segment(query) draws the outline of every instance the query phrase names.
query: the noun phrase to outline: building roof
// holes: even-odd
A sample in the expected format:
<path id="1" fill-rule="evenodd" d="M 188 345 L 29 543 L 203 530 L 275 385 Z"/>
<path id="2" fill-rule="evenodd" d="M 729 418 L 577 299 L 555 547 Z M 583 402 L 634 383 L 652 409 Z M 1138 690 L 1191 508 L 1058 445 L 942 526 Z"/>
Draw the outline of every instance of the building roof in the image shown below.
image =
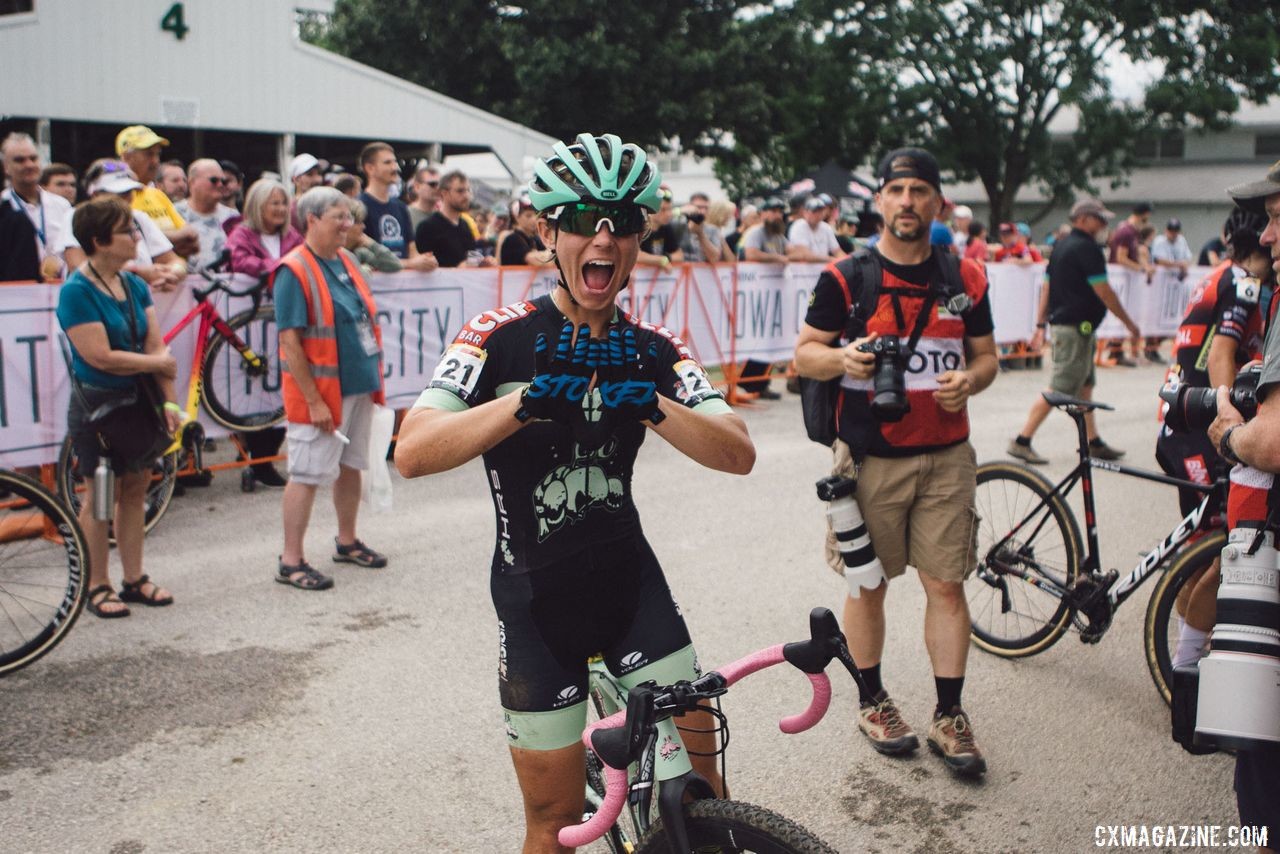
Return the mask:
<path id="1" fill-rule="evenodd" d="M 1231 204 L 1225 192 L 1226 187 L 1262 179 L 1268 168 L 1260 163 L 1204 163 L 1182 160 L 1176 164 L 1153 166 L 1135 169 L 1127 177 L 1127 184 L 1111 189 L 1105 179 L 1098 181 L 1100 192 L 1098 197 L 1105 202 L 1148 201 L 1156 205 L 1173 203 L 1210 204 Z M 947 197 L 957 203 L 985 204 L 988 200 L 980 181 L 943 185 Z M 1039 188 L 1028 185 L 1020 189 L 1017 198 L 1018 203 L 1036 204 L 1046 201 L 1046 196 Z"/>
<path id="2" fill-rule="evenodd" d="M 146 4 L 148 10 L 161 9 L 153 19 L 137 5 L 104 3 L 99 0 L 60 0 L 35 4 L 35 13 L 0 18 L 0 51 L 6 58 L 6 71 L 0 78 L 0 107 L 6 115 L 121 124 L 144 124 L 365 139 L 413 140 L 479 149 L 490 147 L 512 174 L 521 176 L 525 158 L 544 153 L 556 141 L 549 136 L 299 40 L 296 33 L 295 8 L 323 6 L 323 0 L 224 0 L 202 6 L 200 16 L 188 12 L 189 30 L 181 40 L 161 28 L 162 5 Z"/>

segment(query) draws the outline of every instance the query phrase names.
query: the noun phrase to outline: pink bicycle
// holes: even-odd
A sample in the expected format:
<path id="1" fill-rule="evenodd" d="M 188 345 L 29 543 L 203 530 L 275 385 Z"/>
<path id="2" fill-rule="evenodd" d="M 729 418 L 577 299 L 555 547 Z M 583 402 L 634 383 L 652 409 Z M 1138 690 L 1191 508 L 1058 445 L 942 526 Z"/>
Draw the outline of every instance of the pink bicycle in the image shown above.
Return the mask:
<path id="1" fill-rule="evenodd" d="M 809 640 L 772 646 L 695 679 L 665 686 L 645 682 L 626 692 L 598 660 L 589 664 L 592 695 L 602 719 L 590 723 L 582 736 L 588 749 L 586 805 L 582 824 L 560 830 L 560 844 L 577 848 L 603 837 L 612 851 L 642 854 L 701 852 L 756 852 L 760 854 L 835 854 L 835 850 L 799 824 L 760 806 L 716 798 L 708 783 L 693 770 L 673 719 L 695 710 L 710 712 L 719 722 L 721 764 L 728 741 L 727 720 L 719 708 L 705 705 L 745 676 L 786 661 L 805 673 L 812 684 L 813 697 L 805 712 L 781 720 L 780 730 L 791 735 L 811 728 L 825 715 L 832 692 L 825 670 L 833 658 L 839 659 L 855 680 L 861 679 L 833 614 L 823 607 L 811 611 Z M 624 806 L 628 808 L 637 843 L 623 828 L 620 819 Z M 655 818 L 653 800 L 655 786 L 658 794 Z"/>

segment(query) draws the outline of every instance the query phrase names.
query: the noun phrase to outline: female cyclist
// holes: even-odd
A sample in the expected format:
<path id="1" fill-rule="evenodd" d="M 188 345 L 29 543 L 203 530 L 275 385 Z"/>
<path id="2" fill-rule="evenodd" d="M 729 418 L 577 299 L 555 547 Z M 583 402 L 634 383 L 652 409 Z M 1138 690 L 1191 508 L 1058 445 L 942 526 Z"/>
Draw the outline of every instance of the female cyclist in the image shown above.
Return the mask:
<path id="1" fill-rule="evenodd" d="M 580 820 L 585 782 L 582 734 L 587 714 L 587 658 L 597 653 L 628 687 L 652 678 L 661 684 L 694 677 L 698 667 L 690 638 L 656 558 L 644 537 L 630 491 L 633 463 L 647 430 L 652 430 L 690 458 L 713 469 L 745 475 L 754 466 L 755 452 L 744 422 L 732 412 L 683 343 L 665 329 L 638 322 L 615 307 L 616 297 L 630 280 L 650 211 L 658 211 L 660 174 L 641 149 L 614 136 L 581 134 L 573 145 L 557 144 L 552 155 L 538 162 L 527 192 L 539 215 L 538 230 L 559 271 L 559 285 L 551 294 L 481 314 L 467 323 L 444 353 L 432 379 L 401 427 L 394 460 L 407 478 L 448 470 L 483 454 L 498 519 L 490 585 L 500 631 L 499 687 L 511 753 L 525 804 L 525 852 L 561 852 L 555 832 Z M 710 752 L 715 736 L 688 733 L 689 753 Z M 694 767 L 719 791 L 713 759 L 703 758 Z M 711 729 L 709 716 L 697 715 L 688 728 Z"/>

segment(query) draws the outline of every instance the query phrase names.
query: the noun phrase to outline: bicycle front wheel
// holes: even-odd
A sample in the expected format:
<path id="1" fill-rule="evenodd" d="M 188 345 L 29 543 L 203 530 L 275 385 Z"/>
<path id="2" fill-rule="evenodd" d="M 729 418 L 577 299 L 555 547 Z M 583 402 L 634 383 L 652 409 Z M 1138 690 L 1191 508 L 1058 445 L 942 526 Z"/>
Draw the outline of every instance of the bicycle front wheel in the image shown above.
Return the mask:
<path id="1" fill-rule="evenodd" d="M 1149 669 L 1155 686 L 1166 703 L 1170 703 L 1173 672 L 1172 662 L 1181 628 L 1182 619 L 1177 604 L 1180 595 L 1203 576 L 1218 558 L 1227 541 L 1225 531 L 1215 531 L 1181 552 L 1170 567 L 1160 578 L 1149 602 L 1145 621 L 1144 642 Z"/>
<path id="2" fill-rule="evenodd" d="M 156 459 L 151 470 L 151 478 L 145 498 L 144 511 L 144 532 L 148 532 L 156 525 L 167 509 L 175 492 L 180 451 L 174 451 Z M 71 439 L 67 437 L 64 441 L 57 462 L 56 479 L 59 496 L 74 516 L 78 517 L 86 489 L 86 481 L 92 478 L 93 473 L 82 470 Z M 113 530 L 109 529 L 110 543 L 115 543 Z"/>
<path id="3" fill-rule="evenodd" d="M 36 481 L 10 471 L 0 470 L 0 589 L 0 677 L 17 671 L 46 654 L 63 639 L 83 609 L 87 580 L 87 554 L 83 534 L 76 519 L 56 497 Z"/>
<path id="4" fill-rule="evenodd" d="M 758 854 L 836 854 L 835 850 L 802 826 L 767 809 L 746 803 L 724 800 L 700 800 L 685 805 L 684 815 L 690 843 L 695 851 L 710 850 L 732 854 L 751 852 Z M 662 820 L 658 820 L 636 849 L 636 854 L 675 854 L 664 833 Z"/>
<path id="5" fill-rule="evenodd" d="M 1039 473 L 1016 464 L 995 461 L 978 467 L 976 500 L 978 565 L 965 584 L 971 619 L 971 635 L 976 645 L 993 654 L 1009 658 L 1033 655 L 1048 648 L 1062 636 L 1070 624 L 1072 612 L 1063 599 L 1045 589 L 1065 590 L 1078 576 L 1082 550 L 1076 518 L 1061 497 L 1053 495 L 1053 485 Z"/>
<path id="6" fill-rule="evenodd" d="M 229 429 L 246 432 L 262 430 L 278 424 L 284 419 L 278 337 L 273 306 L 264 305 L 235 315 L 228 323 L 231 330 L 258 361 L 253 361 L 219 333 L 211 338 L 202 369 L 202 396 L 206 409 L 216 421 Z"/>

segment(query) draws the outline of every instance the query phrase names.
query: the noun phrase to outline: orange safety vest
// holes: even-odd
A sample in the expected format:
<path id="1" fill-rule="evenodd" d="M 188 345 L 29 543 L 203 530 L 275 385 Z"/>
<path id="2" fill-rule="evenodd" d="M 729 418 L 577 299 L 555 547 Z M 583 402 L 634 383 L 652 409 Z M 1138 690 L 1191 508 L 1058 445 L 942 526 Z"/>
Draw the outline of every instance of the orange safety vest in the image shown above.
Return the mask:
<path id="1" fill-rule="evenodd" d="M 338 344 L 333 304 L 327 282 L 313 252 L 304 243 L 282 258 L 279 267 L 287 267 L 300 282 L 307 307 L 308 326 L 302 330 L 302 345 L 314 383 L 333 416 L 336 427 L 341 424 L 342 398 L 339 374 Z M 282 390 L 287 422 L 304 424 L 311 423 L 309 407 L 283 356 L 281 347 L 282 369 Z M 376 307 L 371 293 L 356 264 L 347 252 L 340 250 L 339 257 L 361 296 L 371 319 L 377 318 Z M 382 345 L 382 331 L 375 321 L 373 327 L 375 337 L 380 349 Z M 376 403 L 385 404 L 384 387 L 372 396 Z"/>

